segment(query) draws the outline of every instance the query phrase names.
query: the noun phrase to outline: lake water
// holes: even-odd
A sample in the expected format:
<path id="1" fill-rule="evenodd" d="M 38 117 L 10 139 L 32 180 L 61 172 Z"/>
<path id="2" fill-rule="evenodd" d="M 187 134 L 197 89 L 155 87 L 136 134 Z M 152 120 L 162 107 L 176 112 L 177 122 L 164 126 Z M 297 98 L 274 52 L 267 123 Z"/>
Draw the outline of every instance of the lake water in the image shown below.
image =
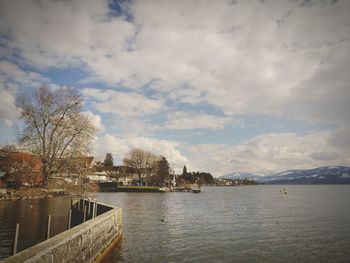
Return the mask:
<path id="1" fill-rule="evenodd" d="M 258 185 L 260 186 L 230 187 L 205 187 L 200 194 L 185 193 L 97 193 L 98 201 L 123 208 L 123 240 L 107 257 L 103 262 L 251 262 L 350 262 L 350 185 L 295 185 L 287 186 L 288 194 L 280 193 L 281 186 Z M 23 227 L 19 245 L 23 248 L 31 243 L 38 242 L 45 237 L 46 214 L 53 213 L 53 232 L 57 233 L 65 229 L 67 220 L 66 212 L 70 205 L 69 199 L 58 198 L 56 199 L 16 201 L 14 202 L 0 202 L 0 259 L 9 251 L 15 222 L 22 221 Z M 64 214 L 58 212 L 63 210 Z"/>
<path id="2" fill-rule="evenodd" d="M 68 212 L 70 208 L 70 198 L 53 198 L 51 199 L 37 199 L 29 200 L 7 201 L 0 201 L 0 260 L 4 259 L 12 254 L 13 241 L 15 232 L 16 223 L 20 224 L 18 244 L 17 251 L 20 251 L 36 244 L 46 239 L 47 219 L 48 215 L 51 215 L 51 237 L 66 230 L 68 221 Z"/>
<path id="3" fill-rule="evenodd" d="M 104 262 L 350 262 L 350 185 L 295 185 L 287 186 L 288 194 L 280 193 L 281 186 L 258 185 L 260 186 L 230 187 L 211 187 L 203 188 L 201 194 L 185 193 L 150 194 L 146 193 L 98 193 L 98 200 L 123 208 L 123 239 L 121 244 L 108 256 Z"/>

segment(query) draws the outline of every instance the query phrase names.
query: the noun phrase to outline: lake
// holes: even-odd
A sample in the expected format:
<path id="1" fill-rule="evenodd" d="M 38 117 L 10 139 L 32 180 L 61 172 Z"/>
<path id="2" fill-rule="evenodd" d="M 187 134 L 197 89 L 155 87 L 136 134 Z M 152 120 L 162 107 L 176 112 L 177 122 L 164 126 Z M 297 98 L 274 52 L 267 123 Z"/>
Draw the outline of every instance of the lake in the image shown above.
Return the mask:
<path id="1" fill-rule="evenodd" d="M 241 187 L 204 187 L 201 194 L 184 193 L 149 194 L 145 193 L 98 193 L 98 200 L 123 208 L 123 240 L 119 247 L 115 248 L 104 262 L 350 262 L 350 185 L 293 185 L 287 186 L 288 194 L 280 193 L 281 186 L 258 185 Z"/>
<path id="2" fill-rule="evenodd" d="M 70 198 L 53 198 L 51 199 L 37 199 L 27 200 L 5 201 L 0 201 L 0 260 L 12 255 L 12 247 L 15 231 L 16 223 L 20 224 L 17 252 L 25 249 L 45 240 L 46 236 L 47 219 L 48 215 L 51 215 L 51 237 L 66 230 L 68 221 L 68 212 L 70 208 Z"/>
<path id="3" fill-rule="evenodd" d="M 288 194 L 281 193 L 282 186 L 260 185 L 256 186 L 228 187 L 204 187 L 200 194 L 186 193 L 98 193 L 97 197 L 99 201 L 123 208 L 123 238 L 121 243 L 113 249 L 103 262 L 304 262 L 350 262 L 350 185 L 287 185 Z M 10 249 L 5 249 L 9 243 L 6 225 L 11 226 L 20 218 L 26 226 L 22 237 L 27 245 L 35 238 L 43 238 L 45 229 L 42 233 L 40 228 L 45 225 L 45 215 L 49 212 L 54 214 L 53 225 L 56 234 L 66 227 L 66 214 L 60 214 L 56 211 L 68 211 L 69 199 L 57 198 L 42 200 L 29 200 L 10 202 L 0 202 L 0 255 Z M 31 219 L 28 224 L 25 220 L 29 215 Z"/>

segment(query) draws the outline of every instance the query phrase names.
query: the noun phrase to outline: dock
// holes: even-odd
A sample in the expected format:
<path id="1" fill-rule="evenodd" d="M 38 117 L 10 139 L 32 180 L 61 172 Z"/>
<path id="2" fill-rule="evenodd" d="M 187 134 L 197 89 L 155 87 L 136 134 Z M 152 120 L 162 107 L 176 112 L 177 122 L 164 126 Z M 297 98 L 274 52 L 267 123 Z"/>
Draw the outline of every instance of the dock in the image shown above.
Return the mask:
<path id="1" fill-rule="evenodd" d="M 200 188 L 188 187 L 182 186 L 184 187 L 177 187 L 173 188 L 173 191 L 178 192 L 184 192 L 188 191 L 186 192 L 200 193 L 201 191 L 201 189 Z"/>

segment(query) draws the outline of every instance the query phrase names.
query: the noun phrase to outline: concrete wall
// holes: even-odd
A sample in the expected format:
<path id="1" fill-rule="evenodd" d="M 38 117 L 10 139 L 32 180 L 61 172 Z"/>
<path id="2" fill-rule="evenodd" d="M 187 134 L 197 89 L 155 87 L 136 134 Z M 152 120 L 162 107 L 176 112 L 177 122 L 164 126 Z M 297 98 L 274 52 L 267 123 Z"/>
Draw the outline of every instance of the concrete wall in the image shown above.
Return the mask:
<path id="1" fill-rule="evenodd" d="M 113 245 L 119 241 L 122 235 L 122 209 L 112 208 L 110 210 L 86 222 L 72 228 L 62 233 L 21 252 L 2 261 L 3 263 L 18 262 L 95 262 L 100 260 Z M 105 207 L 109 205 L 98 204 Z"/>

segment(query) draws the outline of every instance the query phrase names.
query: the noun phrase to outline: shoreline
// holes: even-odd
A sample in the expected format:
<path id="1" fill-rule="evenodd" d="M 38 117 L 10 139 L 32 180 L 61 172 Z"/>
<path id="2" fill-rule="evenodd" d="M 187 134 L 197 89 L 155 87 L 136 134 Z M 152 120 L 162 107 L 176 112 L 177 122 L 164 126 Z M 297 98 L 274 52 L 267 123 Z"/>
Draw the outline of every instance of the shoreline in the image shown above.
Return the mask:
<path id="1" fill-rule="evenodd" d="M 81 188 L 40 188 L 42 187 L 28 188 L 24 187 L 19 189 L 5 189 L 7 188 L 0 189 L 0 202 L 3 201 L 24 200 L 31 199 L 39 199 L 59 197 L 82 197 L 87 195 L 91 195 L 97 192 L 158 192 L 156 193 L 169 192 L 161 190 L 161 187 L 134 187 L 120 186 L 112 190 L 110 189 L 104 189 L 104 187 L 96 187 L 96 185 L 92 185 L 94 186 L 87 187 L 84 192 Z M 245 185 L 239 185 L 235 186 L 231 185 L 203 185 L 203 187 L 228 187 L 247 186 Z M 254 185 L 259 185 L 258 183 Z"/>
<path id="2" fill-rule="evenodd" d="M 48 199 L 58 197 L 82 197 L 87 194 L 86 193 L 64 190 L 66 189 L 57 189 L 37 188 L 23 188 L 19 189 L 1 189 L 0 196 L 0 202 L 3 201 L 9 201 L 39 199 Z"/>

